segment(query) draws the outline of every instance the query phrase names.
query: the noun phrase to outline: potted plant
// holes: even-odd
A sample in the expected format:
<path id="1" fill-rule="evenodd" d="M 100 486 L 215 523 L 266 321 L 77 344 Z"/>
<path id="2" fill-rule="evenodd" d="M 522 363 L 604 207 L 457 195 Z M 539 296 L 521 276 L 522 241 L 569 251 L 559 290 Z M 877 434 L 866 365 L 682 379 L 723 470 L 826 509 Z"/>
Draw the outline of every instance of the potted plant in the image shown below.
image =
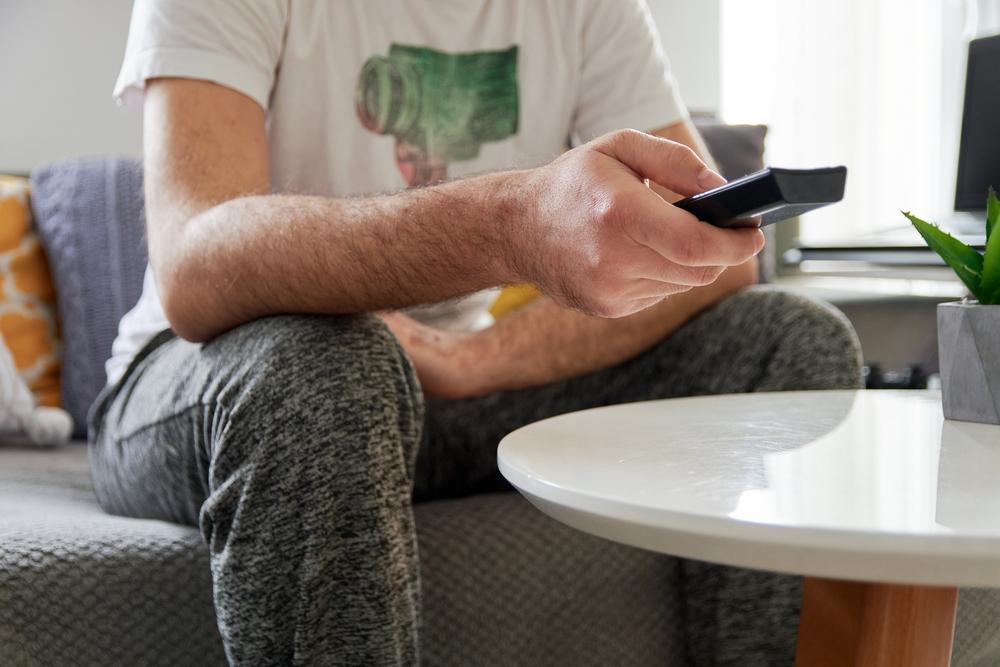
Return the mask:
<path id="1" fill-rule="evenodd" d="M 1000 201 L 991 187 L 988 195 L 986 227 L 986 246 L 983 254 L 937 227 L 909 213 L 904 213 L 929 246 L 952 268 L 975 298 L 938 305 L 938 338 L 944 414 L 946 418 L 1000 425 L 1000 226 Z"/>

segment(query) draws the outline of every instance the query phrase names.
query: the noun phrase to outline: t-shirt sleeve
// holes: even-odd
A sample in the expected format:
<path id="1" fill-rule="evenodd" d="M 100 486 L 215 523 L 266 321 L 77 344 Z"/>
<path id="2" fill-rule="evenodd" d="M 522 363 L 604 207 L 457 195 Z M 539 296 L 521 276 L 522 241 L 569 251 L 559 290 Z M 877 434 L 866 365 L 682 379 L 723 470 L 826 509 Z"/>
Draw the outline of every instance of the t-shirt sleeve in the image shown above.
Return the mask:
<path id="1" fill-rule="evenodd" d="M 135 0 L 124 59 L 113 93 L 119 104 L 132 105 L 141 102 L 146 80 L 158 77 L 177 77 L 207 80 L 226 86 L 252 98 L 266 110 L 282 51 L 288 12 L 288 0 L 255 0 L 251 2 L 236 0 Z"/>
<path id="2" fill-rule="evenodd" d="M 689 117 L 661 45 L 659 36 L 645 0 L 590 0 L 588 14 L 583 17 L 581 37 L 581 73 L 572 136 L 573 144 L 583 143 L 613 130 L 628 128 L 649 131 L 685 120 Z"/>

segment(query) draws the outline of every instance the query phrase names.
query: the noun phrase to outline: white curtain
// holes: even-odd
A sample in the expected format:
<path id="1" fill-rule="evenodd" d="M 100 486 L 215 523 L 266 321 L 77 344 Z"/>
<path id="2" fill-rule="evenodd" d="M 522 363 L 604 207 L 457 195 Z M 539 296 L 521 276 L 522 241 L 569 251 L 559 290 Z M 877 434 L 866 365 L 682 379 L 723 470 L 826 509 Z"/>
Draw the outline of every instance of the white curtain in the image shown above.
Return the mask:
<path id="1" fill-rule="evenodd" d="M 850 168 L 845 202 L 804 217 L 803 240 L 810 242 L 850 239 L 905 223 L 898 210 L 909 210 L 936 219 L 945 218 L 952 208 L 967 42 L 978 26 L 1000 18 L 1000 0 L 722 0 L 722 116 L 729 122 L 760 122 L 769 125 L 768 162 L 776 166 L 803 167 L 845 164 Z"/>
<path id="2" fill-rule="evenodd" d="M 1000 3 L 996 0 L 976 0 L 975 7 L 977 11 L 977 22 L 979 31 L 985 33 L 992 33 L 1000 31 Z"/>

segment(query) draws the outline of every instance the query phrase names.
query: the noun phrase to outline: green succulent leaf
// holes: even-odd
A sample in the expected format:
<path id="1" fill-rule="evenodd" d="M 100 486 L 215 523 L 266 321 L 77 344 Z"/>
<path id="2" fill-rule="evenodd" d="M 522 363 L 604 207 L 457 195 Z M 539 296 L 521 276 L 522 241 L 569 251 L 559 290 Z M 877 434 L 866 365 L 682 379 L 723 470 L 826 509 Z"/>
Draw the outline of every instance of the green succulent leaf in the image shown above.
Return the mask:
<path id="1" fill-rule="evenodd" d="M 991 189 L 988 207 L 987 239 L 982 276 L 978 296 L 980 303 L 987 305 L 1000 305 L 1000 233 L 990 235 L 991 226 L 988 220 L 992 219 L 994 225 L 1000 214 L 1000 203 Z"/>
<path id="2" fill-rule="evenodd" d="M 937 252 L 975 296 L 982 301 L 980 286 L 982 279 L 984 262 L 983 257 L 974 249 L 937 227 L 907 212 L 903 212 L 924 239 L 930 248 Z"/>
<path id="3" fill-rule="evenodd" d="M 1000 201 L 991 185 L 988 192 L 987 213 L 986 232 L 987 242 L 991 237 L 992 231 L 1000 219 Z"/>

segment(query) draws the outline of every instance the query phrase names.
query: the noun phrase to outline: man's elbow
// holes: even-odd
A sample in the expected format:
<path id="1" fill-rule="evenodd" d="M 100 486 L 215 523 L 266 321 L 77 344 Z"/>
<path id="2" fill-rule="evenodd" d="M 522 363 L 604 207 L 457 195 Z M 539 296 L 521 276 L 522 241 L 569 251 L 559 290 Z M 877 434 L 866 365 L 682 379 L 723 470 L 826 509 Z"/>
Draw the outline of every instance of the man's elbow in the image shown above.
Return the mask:
<path id="1" fill-rule="evenodd" d="M 189 342 L 205 342 L 223 330 L 211 315 L 213 309 L 207 301 L 211 298 L 210 290 L 205 287 L 211 283 L 199 278 L 183 266 L 169 265 L 158 270 L 154 269 L 160 301 L 166 318 L 175 334 Z"/>
<path id="2" fill-rule="evenodd" d="M 197 309 L 192 290 L 180 285 L 178 280 L 159 281 L 159 295 L 162 308 L 172 330 L 180 337 L 191 342 L 205 342 L 210 336 L 196 315 Z"/>

